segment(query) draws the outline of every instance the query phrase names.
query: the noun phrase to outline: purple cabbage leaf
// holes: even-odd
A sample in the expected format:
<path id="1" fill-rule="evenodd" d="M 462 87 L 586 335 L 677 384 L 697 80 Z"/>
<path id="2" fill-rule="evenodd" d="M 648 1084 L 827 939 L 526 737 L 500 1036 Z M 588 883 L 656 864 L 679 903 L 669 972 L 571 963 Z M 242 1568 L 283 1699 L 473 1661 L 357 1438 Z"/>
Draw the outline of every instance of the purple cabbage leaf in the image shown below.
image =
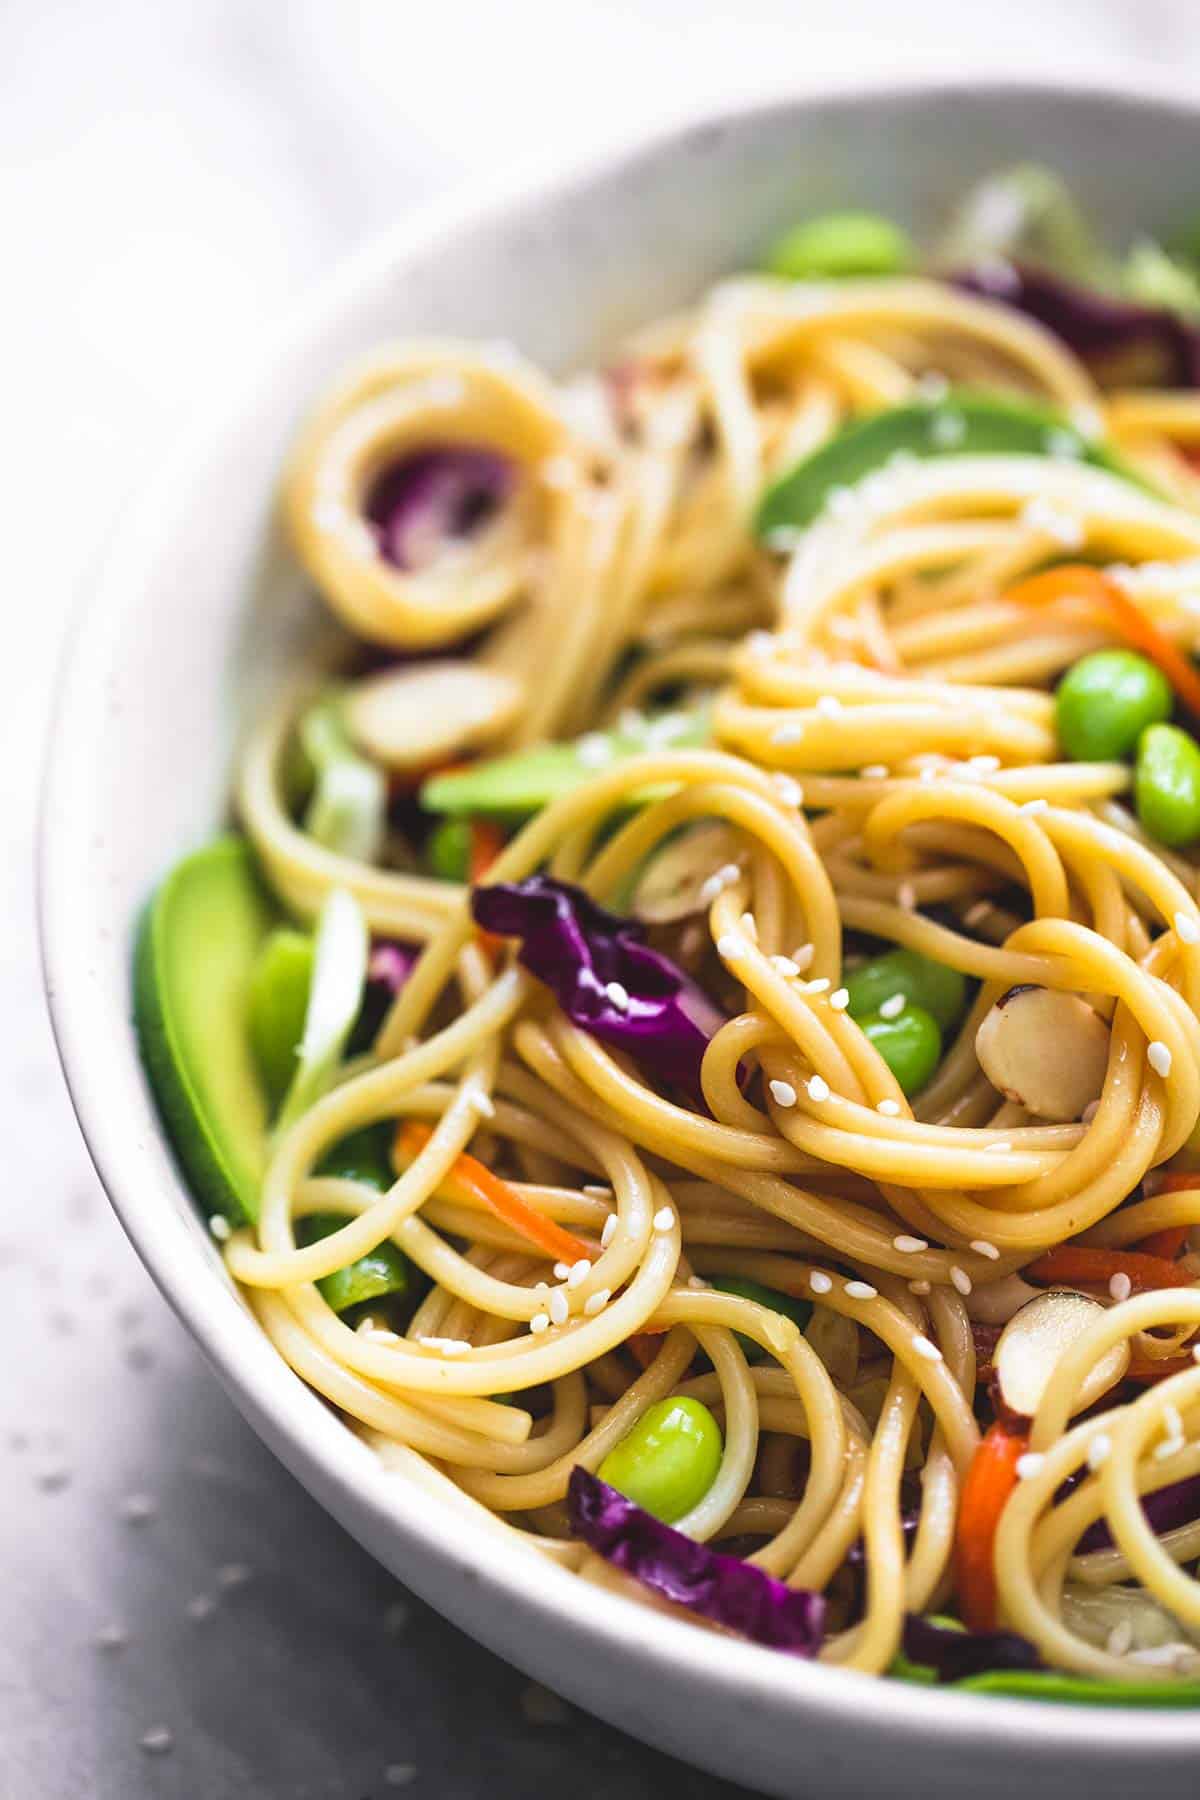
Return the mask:
<path id="1" fill-rule="evenodd" d="M 666 956 L 646 945 L 641 924 L 607 912 L 577 886 L 538 874 L 518 883 L 477 887 L 470 902 L 475 923 L 494 934 L 521 939 L 518 961 L 549 988 L 571 1021 L 606 1044 L 630 1054 L 668 1084 L 698 1095 L 700 1066 L 707 1044 L 726 1019 L 701 988 Z"/>
<path id="2" fill-rule="evenodd" d="M 934 1670 L 939 1682 L 952 1682 L 999 1670 L 1034 1670 L 1043 1666 L 1034 1645 L 1019 1634 L 1006 1631 L 979 1633 L 967 1631 L 956 1622 L 912 1613 L 905 1615 L 902 1636 L 902 1654 L 909 1663 Z"/>
<path id="3" fill-rule="evenodd" d="M 821 1647 L 826 1606 L 822 1595 L 808 1590 L 791 1588 L 754 1565 L 736 1557 L 718 1553 L 659 1520 L 578 1464 L 572 1471 L 568 1488 L 568 1508 L 573 1533 L 614 1567 L 638 1580 L 655 1594 L 757 1644 L 812 1659 Z"/>
<path id="4" fill-rule="evenodd" d="M 1141 1495 L 1141 1506 L 1150 1528 L 1159 1535 L 1195 1521 L 1200 1515 L 1200 1475 L 1180 1480 Z M 1113 1539 L 1105 1518 L 1100 1517 L 1091 1524 L 1078 1541 L 1076 1554 L 1112 1548 Z"/>

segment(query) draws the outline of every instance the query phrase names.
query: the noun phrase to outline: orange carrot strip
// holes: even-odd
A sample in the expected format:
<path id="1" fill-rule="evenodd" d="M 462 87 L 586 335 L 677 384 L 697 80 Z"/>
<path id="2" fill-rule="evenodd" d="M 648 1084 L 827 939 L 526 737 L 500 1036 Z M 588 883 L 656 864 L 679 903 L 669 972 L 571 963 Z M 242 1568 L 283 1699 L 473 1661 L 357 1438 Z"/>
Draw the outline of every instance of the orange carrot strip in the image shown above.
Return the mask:
<path id="1" fill-rule="evenodd" d="M 1173 1263 L 1180 1253 L 1187 1238 L 1189 1227 L 1185 1226 L 1166 1227 L 1150 1234 L 1135 1245 L 1137 1253 L 1153 1256 Z"/>
<path id="2" fill-rule="evenodd" d="M 1193 1171 L 1174 1171 L 1154 1175 L 1153 1186 L 1147 1190 L 1154 1195 L 1169 1192 L 1190 1191 L 1200 1188 L 1200 1170 Z"/>
<path id="3" fill-rule="evenodd" d="M 954 1555 L 957 1595 L 963 1621 L 971 1631 L 986 1632 L 996 1629 L 996 1579 L 994 1565 L 995 1536 L 1001 1515 L 1018 1479 L 1017 1463 L 1028 1447 L 1028 1435 L 999 1422 L 987 1431 L 974 1455 L 963 1484 Z"/>
<path id="4" fill-rule="evenodd" d="M 503 849 L 506 841 L 501 829 L 492 821 L 473 817 L 470 822 L 469 853 L 469 879 L 472 885 L 480 883 Z"/>
<path id="5" fill-rule="evenodd" d="M 1200 717 L 1200 674 L 1178 648 L 1124 592 L 1110 577 L 1088 564 L 1066 564 L 1040 573 L 1009 589 L 1005 598 L 1026 605 L 1045 605 L 1068 599 L 1082 599 L 1094 616 L 1155 663 L 1170 682 L 1179 698 L 1192 714 Z"/>
<path id="6" fill-rule="evenodd" d="M 627 1347 L 644 1370 L 654 1361 L 661 1347 L 659 1340 L 661 1332 L 642 1331 L 631 1336 L 627 1341 Z"/>
<path id="7" fill-rule="evenodd" d="M 479 1160 L 465 1153 L 457 1158 L 437 1190 L 446 1198 L 461 1204 L 483 1206 L 554 1260 L 569 1263 L 591 1258 L 595 1253 L 590 1246 L 529 1205 L 512 1187 L 497 1177 Z M 393 1155 L 400 1166 L 408 1167 L 433 1136 L 431 1128 L 415 1121 L 408 1121 L 397 1130 Z"/>
<path id="8" fill-rule="evenodd" d="M 1067 1244 L 1048 1252 L 1027 1266 L 1023 1273 L 1032 1280 L 1049 1284 L 1063 1283 L 1071 1285 L 1081 1283 L 1105 1284 L 1118 1274 L 1128 1275 L 1132 1291 L 1143 1292 L 1172 1287 L 1196 1285 L 1196 1277 L 1176 1264 L 1159 1256 L 1136 1251 Z"/>

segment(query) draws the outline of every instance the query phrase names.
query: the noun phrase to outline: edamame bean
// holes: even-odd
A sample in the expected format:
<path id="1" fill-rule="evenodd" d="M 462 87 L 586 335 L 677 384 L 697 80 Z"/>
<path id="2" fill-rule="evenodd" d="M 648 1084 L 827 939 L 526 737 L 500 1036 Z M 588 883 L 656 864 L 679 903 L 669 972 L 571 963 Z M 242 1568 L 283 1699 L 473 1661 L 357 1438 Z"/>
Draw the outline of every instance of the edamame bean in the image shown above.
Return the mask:
<path id="1" fill-rule="evenodd" d="M 886 1018 L 876 1012 L 859 1019 L 861 1029 L 886 1062 L 906 1096 L 910 1097 L 922 1088 L 936 1069 L 941 1056 L 941 1035 L 935 1020 L 923 1007 L 908 1004 L 895 1018 Z"/>
<path id="2" fill-rule="evenodd" d="M 744 1298 L 792 1319 L 802 1332 L 812 1316 L 812 1304 L 785 1294 L 745 1277 L 733 1275 L 716 1275 L 711 1278 L 711 1285 L 717 1290 Z M 764 1347 L 740 1332 L 735 1334 L 748 1362 L 758 1362 L 768 1354 Z"/>
<path id="3" fill-rule="evenodd" d="M 430 832 L 425 845 L 425 860 L 432 873 L 444 881 L 465 882 L 468 877 L 470 858 L 471 824 L 467 818 L 448 818 L 443 820 Z"/>
<path id="4" fill-rule="evenodd" d="M 775 240 L 764 259 L 768 272 L 794 280 L 895 274 L 913 264 L 913 248 L 907 235 L 894 221 L 870 212 L 847 211 L 816 216 L 792 227 Z"/>
<path id="5" fill-rule="evenodd" d="M 962 1013 L 966 997 L 966 981 L 961 973 L 909 949 L 895 949 L 871 960 L 846 975 L 845 982 L 849 995 L 848 1011 L 856 1020 L 877 1012 L 881 1004 L 900 993 L 909 1004 L 925 1009 L 942 1029 L 949 1028 Z"/>
<path id="6" fill-rule="evenodd" d="M 716 1477 L 723 1453 L 722 1433 L 709 1409 L 692 1398 L 671 1397 L 651 1405 L 625 1437 L 607 1454 L 598 1471 L 600 1478 L 664 1522 L 671 1523 L 685 1515 L 704 1497 Z"/>
<path id="7" fill-rule="evenodd" d="M 1135 779 L 1135 800 L 1138 817 L 1149 834 L 1167 846 L 1178 847 L 1193 843 L 1200 835 L 1200 750 L 1191 736 L 1172 724 L 1154 724 L 1139 739 Z"/>
<path id="8" fill-rule="evenodd" d="M 1059 739 L 1067 755 L 1076 761 L 1110 761 L 1127 757 L 1133 750 L 1143 730 L 1170 717 L 1173 699 L 1170 685 L 1160 670 L 1148 659 L 1130 650 L 1106 649 L 1085 656 L 1065 674 L 1056 692 L 1056 722 Z"/>

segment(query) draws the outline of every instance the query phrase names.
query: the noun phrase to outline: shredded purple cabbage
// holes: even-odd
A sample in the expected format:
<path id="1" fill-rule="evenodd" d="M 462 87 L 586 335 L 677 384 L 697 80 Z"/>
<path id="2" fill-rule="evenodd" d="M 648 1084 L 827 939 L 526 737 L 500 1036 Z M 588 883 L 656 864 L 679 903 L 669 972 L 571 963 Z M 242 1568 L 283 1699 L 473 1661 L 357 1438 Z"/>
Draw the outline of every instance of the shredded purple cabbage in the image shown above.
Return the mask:
<path id="1" fill-rule="evenodd" d="M 398 993 L 407 980 L 421 953 L 417 948 L 394 940 L 377 940 L 372 946 L 368 962 L 367 982 L 381 984 L 393 996 Z"/>
<path id="2" fill-rule="evenodd" d="M 1169 386 L 1200 387 L 1200 330 L 1172 310 L 1132 302 L 1084 288 L 1044 269 L 1000 260 L 977 265 L 950 278 L 959 289 L 1002 302 L 1040 322 L 1085 360 L 1148 350 L 1163 364 L 1162 380 Z"/>
<path id="3" fill-rule="evenodd" d="M 507 500 L 515 481 L 512 462 L 487 448 L 449 445 L 428 448 L 405 457 L 384 470 L 373 484 L 363 511 L 374 531 L 382 558 L 402 571 L 413 571 L 428 565 L 446 540 L 467 538 Z"/>
<path id="4" fill-rule="evenodd" d="M 975 1633 L 911 1613 L 905 1615 L 902 1636 L 902 1652 L 909 1662 L 934 1669 L 940 1682 L 951 1682 L 991 1671 L 1039 1669 L 1042 1663 L 1032 1643 L 1018 1634 L 1005 1631 Z"/>
<path id="5" fill-rule="evenodd" d="M 1200 1515 L 1200 1475 L 1175 1482 L 1141 1496 L 1141 1506 L 1151 1530 L 1161 1534 L 1192 1522 Z M 1076 1544 L 1076 1554 L 1112 1548 L 1113 1540 L 1106 1520 L 1102 1517 L 1092 1523 Z"/>
<path id="6" fill-rule="evenodd" d="M 568 1488 L 568 1508 L 573 1532 L 612 1565 L 637 1579 L 658 1595 L 758 1644 L 810 1658 L 817 1654 L 823 1638 L 825 1607 L 824 1596 L 808 1590 L 791 1588 L 754 1565 L 732 1556 L 718 1553 L 658 1520 L 578 1464 L 572 1471 Z"/>
<path id="7" fill-rule="evenodd" d="M 518 961 L 549 987 L 572 1022 L 607 1044 L 627 1052 L 667 1083 L 698 1095 L 700 1064 L 710 1039 L 726 1019 L 700 987 L 664 955 L 646 945 L 642 925 L 607 912 L 578 887 L 538 874 L 521 882 L 480 887 L 472 892 L 473 919 L 490 933 L 522 939 Z"/>

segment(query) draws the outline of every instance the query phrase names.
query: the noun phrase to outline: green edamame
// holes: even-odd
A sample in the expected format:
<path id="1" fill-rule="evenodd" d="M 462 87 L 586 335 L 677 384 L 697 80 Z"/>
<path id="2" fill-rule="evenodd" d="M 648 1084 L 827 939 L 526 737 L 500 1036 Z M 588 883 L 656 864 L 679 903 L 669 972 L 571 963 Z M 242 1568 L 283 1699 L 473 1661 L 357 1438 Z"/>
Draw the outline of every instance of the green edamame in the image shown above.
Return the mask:
<path id="1" fill-rule="evenodd" d="M 1056 722 L 1059 739 L 1067 755 L 1076 761 L 1112 761 L 1129 756 L 1144 729 L 1170 718 L 1173 700 L 1170 684 L 1160 670 L 1145 657 L 1126 649 L 1105 649 L 1083 657 L 1065 674 L 1056 692 Z"/>
<path id="2" fill-rule="evenodd" d="M 709 1409 L 695 1399 L 674 1397 L 654 1403 L 604 1459 L 598 1471 L 600 1478 L 667 1524 L 684 1516 L 701 1500 L 716 1478 L 723 1452 L 722 1432 Z"/>
<path id="3" fill-rule="evenodd" d="M 908 1004 L 895 1018 L 886 1018 L 876 1012 L 859 1019 L 860 1027 L 886 1062 L 906 1096 L 911 1097 L 923 1087 L 935 1070 L 941 1057 L 941 1035 L 936 1021 L 923 1007 Z"/>
<path id="4" fill-rule="evenodd" d="M 431 872 L 441 880 L 463 883 L 468 879 L 472 828 L 468 818 L 448 817 L 439 822 L 430 833 L 425 845 L 425 860 Z"/>
<path id="5" fill-rule="evenodd" d="M 802 1332 L 812 1316 L 812 1304 L 785 1294 L 748 1278 L 734 1275 L 717 1275 L 712 1277 L 711 1284 L 717 1290 L 744 1298 L 792 1319 Z M 758 1362 L 768 1354 L 764 1347 L 740 1332 L 735 1334 L 748 1362 Z"/>
<path id="6" fill-rule="evenodd" d="M 771 246 L 764 261 L 769 272 L 791 280 L 852 277 L 895 274 L 911 266 L 914 259 L 911 240 L 902 228 L 884 216 L 864 211 L 845 211 L 812 217 L 786 230 Z"/>
<path id="7" fill-rule="evenodd" d="M 1190 735 L 1172 724 L 1152 724 L 1139 739 L 1135 778 L 1135 799 L 1138 818 L 1151 836 L 1170 847 L 1182 847 L 1200 838 L 1200 749 Z"/>
<path id="8" fill-rule="evenodd" d="M 966 998 L 966 981 L 961 973 L 909 949 L 898 948 L 871 959 L 846 975 L 845 982 L 849 995 L 848 1012 L 858 1020 L 876 1012 L 882 1004 L 899 993 L 911 1005 L 924 1009 L 944 1031 L 962 1014 Z"/>

